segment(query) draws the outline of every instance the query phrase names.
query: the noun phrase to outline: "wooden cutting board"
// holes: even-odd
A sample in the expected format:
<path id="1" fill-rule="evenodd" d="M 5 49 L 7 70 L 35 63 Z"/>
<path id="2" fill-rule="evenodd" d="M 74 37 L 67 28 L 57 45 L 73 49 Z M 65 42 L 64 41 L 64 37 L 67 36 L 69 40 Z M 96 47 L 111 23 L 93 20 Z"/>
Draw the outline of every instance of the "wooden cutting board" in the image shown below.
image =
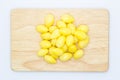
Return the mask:
<path id="1" fill-rule="evenodd" d="M 11 54 L 12 57 L 11 58 L 12 70 L 17 71 L 107 71 L 108 67 L 108 42 L 109 22 L 109 15 L 107 10 L 103 9 L 15 9 L 11 11 Z M 73 59 L 67 62 L 62 62 L 58 61 L 58 63 L 53 65 L 54 64 L 47 64 L 43 59 L 43 58 L 38 57 L 36 54 L 40 47 L 39 44 L 41 39 L 39 33 L 37 33 L 35 29 L 36 25 L 45 23 L 44 22 L 44 16 L 48 14 L 49 13 L 51 13 L 55 15 L 56 20 L 58 20 L 62 14 L 69 13 L 75 17 L 75 23 L 76 25 L 81 24 L 87 24 L 89 27 L 90 42 L 87 48 L 84 49 L 85 53 L 84 57 L 78 60 L 75 60 Z"/>

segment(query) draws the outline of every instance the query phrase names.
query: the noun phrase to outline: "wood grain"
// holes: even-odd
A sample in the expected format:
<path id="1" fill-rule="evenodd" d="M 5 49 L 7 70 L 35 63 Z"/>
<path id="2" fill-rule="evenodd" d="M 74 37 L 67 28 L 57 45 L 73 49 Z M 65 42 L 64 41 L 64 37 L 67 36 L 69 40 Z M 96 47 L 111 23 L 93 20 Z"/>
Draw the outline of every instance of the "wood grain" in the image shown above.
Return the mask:
<path id="1" fill-rule="evenodd" d="M 108 67 L 108 41 L 109 21 L 109 15 L 107 10 L 103 9 L 15 9 L 11 11 L 11 45 L 12 49 L 11 50 L 11 64 L 12 70 L 17 71 L 107 71 Z M 39 43 L 41 39 L 39 34 L 37 33 L 35 29 L 36 25 L 45 23 L 44 22 L 44 16 L 49 13 L 51 13 L 55 15 L 56 20 L 58 20 L 62 14 L 69 13 L 74 16 L 76 21 L 75 22 L 76 25 L 81 24 L 87 24 L 89 27 L 90 42 L 87 48 L 84 49 L 85 53 L 84 57 L 78 60 L 75 60 L 73 59 L 67 62 L 62 62 L 58 61 L 58 63 L 53 65 L 49 64 L 46 63 L 43 59 L 44 58 L 38 58 L 36 54 L 39 49 L 40 48 Z"/>

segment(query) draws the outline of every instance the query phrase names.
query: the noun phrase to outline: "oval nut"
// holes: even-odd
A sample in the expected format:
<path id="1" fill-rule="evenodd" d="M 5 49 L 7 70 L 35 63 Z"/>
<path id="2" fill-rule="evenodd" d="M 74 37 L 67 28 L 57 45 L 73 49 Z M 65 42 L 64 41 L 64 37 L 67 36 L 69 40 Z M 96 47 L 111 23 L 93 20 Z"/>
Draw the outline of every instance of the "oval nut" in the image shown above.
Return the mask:
<path id="1" fill-rule="evenodd" d="M 79 48 L 84 48 L 88 45 L 89 41 L 89 37 L 87 37 L 87 38 L 81 41 L 80 40 L 78 44 Z"/>
<path id="2" fill-rule="evenodd" d="M 54 16 L 51 14 L 49 14 L 45 16 L 45 23 L 46 27 L 49 27 L 53 25 L 54 23 Z"/>
<path id="3" fill-rule="evenodd" d="M 50 41 L 44 40 L 40 42 L 41 49 L 42 48 L 50 48 L 51 46 L 51 45 Z"/>
<path id="4" fill-rule="evenodd" d="M 70 36 L 67 36 L 66 40 L 66 44 L 67 46 L 71 46 L 74 42 L 74 37 L 72 35 L 68 35 Z"/>
<path id="5" fill-rule="evenodd" d="M 71 30 L 68 28 L 61 28 L 60 31 L 61 34 L 65 36 L 70 35 L 71 34 Z"/>
<path id="6" fill-rule="evenodd" d="M 52 57 L 56 59 L 60 58 L 58 57 L 60 56 L 54 55 L 51 54 Z"/>
<path id="7" fill-rule="evenodd" d="M 76 30 L 75 35 L 79 40 L 83 40 L 87 38 L 87 34 L 81 31 L 77 31 Z"/>
<path id="8" fill-rule="evenodd" d="M 52 55 L 61 56 L 63 54 L 63 50 L 59 48 L 53 48 L 50 53 Z"/>
<path id="9" fill-rule="evenodd" d="M 41 33 L 43 33 L 48 32 L 48 28 L 43 25 L 37 25 L 36 30 L 37 31 Z"/>
<path id="10" fill-rule="evenodd" d="M 56 64 L 56 60 L 51 56 L 49 55 L 45 55 L 44 58 L 45 61 L 50 64 Z"/>
<path id="11" fill-rule="evenodd" d="M 47 33 L 41 34 L 42 39 L 49 40 L 51 39 L 51 35 L 48 31 Z"/>
<path id="12" fill-rule="evenodd" d="M 74 17 L 72 15 L 68 14 L 65 14 L 61 16 L 61 20 L 65 22 L 66 23 L 70 23 L 74 22 Z"/>
<path id="13" fill-rule="evenodd" d="M 78 38 L 74 36 L 74 42 L 77 43 L 78 42 Z"/>
<path id="14" fill-rule="evenodd" d="M 46 55 L 47 53 L 48 55 L 48 49 L 40 49 L 38 52 L 38 56 L 41 57 Z"/>
<path id="15" fill-rule="evenodd" d="M 71 23 L 66 26 L 71 30 L 72 35 L 73 34 L 74 34 L 76 30 L 76 26 L 73 24 Z"/>
<path id="16" fill-rule="evenodd" d="M 83 54 L 83 50 L 79 50 L 75 52 L 73 56 L 75 60 L 76 59 L 77 60 L 78 59 L 82 57 L 83 57 L 84 53 Z"/>
<path id="17" fill-rule="evenodd" d="M 59 36 L 56 42 L 56 46 L 59 47 L 59 48 L 64 46 L 65 42 L 65 37 L 64 36 L 60 36 L 60 38 Z"/>
<path id="18" fill-rule="evenodd" d="M 57 45 L 56 44 L 57 39 L 52 39 L 51 41 L 51 45 L 53 46 Z"/>
<path id="19" fill-rule="evenodd" d="M 76 45 L 71 45 L 70 47 L 69 45 L 68 51 L 72 53 L 75 52 L 76 52 L 77 48 Z"/>
<path id="20" fill-rule="evenodd" d="M 60 32 L 59 29 L 57 29 L 53 31 L 51 35 L 51 39 L 54 39 L 59 37 L 60 36 Z"/>
<path id="21" fill-rule="evenodd" d="M 49 32 L 51 32 L 51 33 L 58 28 L 56 26 L 52 26 L 50 27 L 49 28 Z"/>
<path id="22" fill-rule="evenodd" d="M 50 47 L 49 49 L 49 53 L 52 54 L 54 49 L 56 48 L 54 47 Z"/>
<path id="23" fill-rule="evenodd" d="M 50 48 L 49 49 L 49 53 L 53 58 L 58 59 L 58 56 L 54 54 L 53 53 L 53 52 L 55 48 L 56 47 L 52 47 Z"/>
<path id="24" fill-rule="evenodd" d="M 77 28 L 77 30 L 82 31 L 86 33 L 89 31 L 87 30 L 89 30 L 87 25 L 79 25 Z"/>
<path id="25" fill-rule="evenodd" d="M 62 48 L 62 49 L 65 53 L 67 50 L 68 49 L 66 43 Z"/>
<path id="26" fill-rule="evenodd" d="M 66 25 L 63 21 L 59 20 L 58 22 L 57 20 L 57 27 L 60 28 L 66 28 Z"/>
<path id="27" fill-rule="evenodd" d="M 70 53 L 64 53 L 61 57 L 60 55 L 60 60 L 64 62 L 70 60 L 72 58 L 72 54 Z"/>

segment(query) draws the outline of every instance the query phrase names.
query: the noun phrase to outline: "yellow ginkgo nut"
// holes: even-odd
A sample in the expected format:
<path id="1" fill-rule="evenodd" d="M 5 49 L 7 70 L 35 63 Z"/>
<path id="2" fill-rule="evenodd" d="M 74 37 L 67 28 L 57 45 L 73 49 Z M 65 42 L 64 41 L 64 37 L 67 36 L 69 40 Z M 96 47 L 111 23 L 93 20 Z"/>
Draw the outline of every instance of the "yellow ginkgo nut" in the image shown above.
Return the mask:
<path id="1" fill-rule="evenodd" d="M 52 55 L 60 56 L 64 53 L 62 49 L 58 48 L 52 48 L 50 52 L 51 56 Z"/>
<path id="2" fill-rule="evenodd" d="M 74 38 L 73 35 L 68 35 L 70 36 L 67 36 L 66 40 L 66 44 L 67 46 L 71 46 L 74 42 Z"/>
<path id="3" fill-rule="evenodd" d="M 49 32 L 51 32 L 51 33 L 58 28 L 56 26 L 52 26 L 50 27 L 49 28 Z"/>
<path id="4" fill-rule="evenodd" d="M 49 14 L 45 16 L 45 23 L 46 27 L 49 27 L 53 25 L 54 23 L 54 15 L 50 14 Z"/>
<path id="5" fill-rule="evenodd" d="M 75 52 L 76 52 L 77 48 L 76 45 L 71 45 L 70 47 L 69 45 L 68 51 L 72 53 Z"/>
<path id="6" fill-rule="evenodd" d="M 77 60 L 78 59 L 82 57 L 83 57 L 84 53 L 83 54 L 83 50 L 79 50 L 75 52 L 73 56 L 73 58 Z"/>
<path id="7" fill-rule="evenodd" d="M 49 40 L 51 39 L 51 35 L 48 31 L 47 33 L 41 34 L 42 39 Z"/>
<path id="8" fill-rule="evenodd" d="M 51 46 L 51 45 L 50 41 L 44 40 L 40 42 L 41 49 L 42 48 L 50 48 Z"/>
<path id="9" fill-rule="evenodd" d="M 89 30 L 87 25 L 79 25 L 77 28 L 77 30 L 82 31 L 86 33 L 89 31 L 87 30 Z"/>
<path id="10" fill-rule="evenodd" d="M 72 54 L 70 53 L 64 53 L 61 57 L 60 55 L 60 60 L 64 62 L 70 60 L 72 58 Z"/>
<path id="11" fill-rule="evenodd" d="M 83 40 L 87 38 L 87 34 L 84 32 L 80 31 L 76 31 L 75 34 L 75 35 L 79 40 Z"/>
<path id="12" fill-rule="evenodd" d="M 89 37 L 87 37 L 87 38 L 83 40 L 78 42 L 78 47 L 80 48 L 84 48 L 88 45 L 89 41 Z"/>
<path id="13" fill-rule="evenodd" d="M 52 57 L 56 59 L 60 58 L 58 57 L 60 56 L 54 55 L 51 54 Z"/>
<path id="14" fill-rule="evenodd" d="M 43 25 L 37 25 L 36 30 L 41 33 L 43 33 L 48 32 L 48 28 Z"/>
<path id="15" fill-rule="evenodd" d="M 74 42 L 77 43 L 79 41 L 77 37 L 74 36 Z"/>
<path id="16" fill-rule="evenodd" d="M 59 37 L 60 36 L 60 32 L 59 29 L 55 29 L 52 33 L 51 35 L 51 39 L 54 39 Z"/>
<path id="17" fill-rule="evenodd" d="M 58 22 L 57 20 L 57 27 L 60 28 L 66 28 L 66 25 L 63 21 L 59 20 Z"/>
<path id="18" fill-rule="evenodd" d="M 82 58 L 84 54 L 83 49 L 88 45 L 89 41 L 88 30 L 89 32 L 88 26 L 84 24 L 81 24 L 76 27 L 76 25 L 72 22 L 74 22 L 74 18 L 73 16 L 69 14 L 65 14 L 60 17 L 60 20 L 55 21 L 55 18 L 53 14 L 49 14 L 45 16 L 44 25 L 43 24 L 39 25 L 36 26 L 36 31 L 40 33 L 41 39 L 40 45 L 41 49 L 38 51 L 37 55 L 40 57 L 44 57 L 44 59 L 47 63 L 52 64 L 56 64 L 58 59 L 63 62 L 68 61 L 73 57 L 76 60 Z M 56 22 L 55 26 L 54 23 L 54 22 Z"/>
<path id="19" fill-rule="evenodd" d="M 45 61 L 50 64 L 56 64 L 57 61 L 51 56 L 49 55 L 45 55 L 44 58 Z"/>
<path id="20" fill-rule="evenodd" d="M 62 49 L 65 53 L 68 49 L 67 45 L 65 44 L 62 48 Z"/>
<path id="21" fill-rule="evenodd" d="M 68 14 L 65 14 L 61 16 L 61 20 L 65 22 L 66 23 L 70 23 L 74 22 L 74 17 L 72 15 Z"/>
<path id="22" fill-rule="evenodd" d="M 46 55 L 47 53 L 48 55 L 48 49 L 40 49 L 38 52 L 38 56 L 40 56 L 41 57 Z"/>
<path id="23" fill-rule="evenodd" d="M 71 34 L 71 30 L 68 28 L 61 28 L 60 31 L 61 34 L 65 36 L 70 35 Z"/>
<path id="24" fill-rule="evenodd" d="M 51 41 L 51 45 L 53 46 L 57 45 L 56 44 L 57 39 L 52 39 Z"/>
<path id="25" fill-rule="evenodd" d="M 76 30 L 76 26 L 73 24 L 71 23 L 66 26 L 71 30 L 72 35 L 73 34 L 74 34 Z"/>
<path id="26" fill-rule="evenodd" d="M 58 37 L 58 38 L 56 42 L 56 46 L 59 47 L 59 48 L 64 46 L 65 42 L 65 36 L 62 36 Z"/>

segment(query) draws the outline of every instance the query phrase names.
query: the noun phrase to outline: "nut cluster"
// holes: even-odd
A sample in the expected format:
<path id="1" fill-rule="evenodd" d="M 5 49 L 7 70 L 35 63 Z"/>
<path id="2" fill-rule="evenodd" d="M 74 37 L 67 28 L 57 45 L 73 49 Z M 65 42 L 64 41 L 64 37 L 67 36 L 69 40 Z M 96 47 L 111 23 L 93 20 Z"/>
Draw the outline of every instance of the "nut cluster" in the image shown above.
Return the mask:
<path id="1" fill-rule="evenodd" d="M 43 24 L 37 25 L 36 30 L 41 34 L 42 42 L 41 40 L 40 45 L 41 49 L 39 50 L 37 55 L 40 57 L 43 57 L 46 62 L 52 64 L 58 63 L 57 62 L 58 59 L 63 62 L 70 60 L 72 57 L 76 60 L 81 58 L 82 56 L 83 58 L 84 53 L 83 49 L 88 45 L 89 41 L 88 30 L 88 26 L 84 24 L 81 24 L 77 26 L 74 23 L 74 18 L 73 16 L 69 14 L 65 14 L 61 16 L 60 21 L 59 19 L 56 23 L 56 25 L 54 25 L 55 21 L 55 18 L 53 14 L 49 14 L 45 16 L 44 26 Z"/>

